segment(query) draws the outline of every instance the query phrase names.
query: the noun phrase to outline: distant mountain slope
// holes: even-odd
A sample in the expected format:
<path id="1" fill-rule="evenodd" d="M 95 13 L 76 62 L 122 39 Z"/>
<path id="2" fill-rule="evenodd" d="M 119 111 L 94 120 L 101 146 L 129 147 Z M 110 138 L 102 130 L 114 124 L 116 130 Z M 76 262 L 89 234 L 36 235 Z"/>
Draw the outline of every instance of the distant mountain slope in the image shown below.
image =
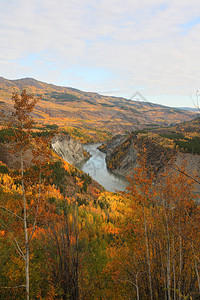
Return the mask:
<path id="1" fill-rule="evenodd" d="M 13 90 L 19 91 L 24 88 L 29 92 L 41 97 L 41 99 L 37 105 L 34 113 L 34 117 L 38 122 L 72 126 L 84 128 L 89 131 L 91 127 L 97 130 L 105 130 L 112 133 L 121 133 L 138 129 L 159 126 L 166 126 L 193 119 L 196 115 L 194 112 L 172 108 L 147 102 L 134 101 L 119 97 L 103 96 L 99 94 L 90 92 L 85 92 L 72 88 L 58 86 L 41 82 L 31 78 L 26 78 L 14 80 L 10 80 L 0 77 L 0 110 L 6 111 L 12 108 L 12 104 L 11 97 Z"/>
<path id="2" fill-rule="evenodd" d="M 198 108 L 192 107 L 194 108 L 190 107 L 177 107 L 177 109 L 179 109 L 191 111 L 198 112 L 199 111 Z"/>

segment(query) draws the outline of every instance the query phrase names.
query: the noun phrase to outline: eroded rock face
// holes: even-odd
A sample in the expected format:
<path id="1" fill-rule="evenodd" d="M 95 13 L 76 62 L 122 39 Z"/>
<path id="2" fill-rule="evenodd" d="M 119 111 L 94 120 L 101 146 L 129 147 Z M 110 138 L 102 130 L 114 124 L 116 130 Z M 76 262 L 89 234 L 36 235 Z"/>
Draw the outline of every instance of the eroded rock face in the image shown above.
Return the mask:
<path id="1" fill-rule="evenodd" d="M 89 158 L 90 156 L 83 148 L 81 144 L 78 140 L 74 140 L 71 136 L 62 134 L 58 135 L 57 135 L 52 138 L 51 145 L 56 154 L 66 161 L 71 164 L 75 164 Z M 6 164 L 9 168 L 13 169 L 17 169 L 21 167 L 20 160 L 20 153 L 18 152 L 14 153 L 10 151 L 13 147 L 12 145 L 8 144 L 1 144 L 0 142 L 0 161 L 1 161 Z M 24 167 L 29 167 L 32 163 L 33 156 L 32 151 L 33 150 L 29 149 L 25 152 L 24 157 Z"/>
<path id="2" fill-rule="evenodd" d="M 124 155 L 118 155 L 120 156 L 119 163 L 116 163 L 114 166 L 113 172 L 121 175 L 126 176 L 130 175 L 134 168 L 136 168 L 138 164 L 137 162 L 138 154 L 138 150 L 135 146 L 134 143 L 131 143 L 127 149 L 123 149 L 123 144 L 125 143 L 121 143 Z M 118 149 L 115 151 L 113 151 L 107 156 L 106 161 L 108 160 L 108 162 L 112 160 L 112 156 L 118 153 Z"/>
<path id="3" fill-rule="evenodd" d="M 137 164 L 137 156 L 138 152 L 132 140 L 129 139 L 129 137 L 122 135 L 118 135 L 114 137 L 104 145 L 104 143 L 100 148 L 100 150 L 106 153 L 106 161 L 108 169 L 112 170 L 112 172 L 125 176 L 127 176 Z"/>
<path id="4" fill-rule="evenodd" d="M 173 168 L 179 168 L 184 165 L 188 175 L 196 177 L 200 172 L 200 155 L 195 154 L 185 153 L 164 147 L 158 143 L 150 139 L 144 139 L 142 140 L 133 135 L 126 137 L 127 138 L 118 136 L 114 137 L 99 149 L 106 152 L 106 160 L 107 166 L 112 172 L 126 176 L 128 176 L 138 164 L 138 152 L 145 147 L 146 151 L 146 162 L 148 167 L 154 172 L 156 176 L 163 172 L 166 166 L 175 164 Z"/>
<path id="5" fill-rule="evenodd" d="M 60 157 L 66 161 L 71 164 L 75 164 L 80 162 L 88 158 L 88 155 L 84 150 L 80 142 L 81 141 L 75 140 L 70 136 L 68 135 L 56 135 L 52 140 L 51 144 L 53 149 Z"/>
<path id="6" fill-rule="evenodd" d="M 150 139 L 143 139 L 137 138 L 135 134 L 129 136 L 123 137 L 120 141 L 120 137 L 117 136 L 107 143 L 105 151 L 106 151 L 106 159 L 107 167 L 113 172 L 126 176 L 130 175 L 134 168 L 138 166 L 138 153 L 144 149 L 146 150 L 146 159 L 147 165 L 155 174 L 163 170 L 164 166 L 173 158 L 174 154 L 170 149 L 165 148 L 157 143 L 156 143 Z"/>

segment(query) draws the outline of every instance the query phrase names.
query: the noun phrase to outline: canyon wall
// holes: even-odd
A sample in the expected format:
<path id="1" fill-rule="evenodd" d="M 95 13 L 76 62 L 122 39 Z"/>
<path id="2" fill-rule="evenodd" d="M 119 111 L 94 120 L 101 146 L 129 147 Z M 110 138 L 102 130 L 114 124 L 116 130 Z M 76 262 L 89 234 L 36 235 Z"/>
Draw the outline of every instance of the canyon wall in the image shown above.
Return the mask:
<path id="1" fill-rule="evenodd" d="M 57 135 L 52 139 L 51 144 L 51 145 L 56 154 L 66 161 L 71 164 L 75 164 L 80 162 L 88 158 L 89 155 L 88 154 L 83 148 L 80 142 L 81 141 L 75 140 L 69 135 Z"/>

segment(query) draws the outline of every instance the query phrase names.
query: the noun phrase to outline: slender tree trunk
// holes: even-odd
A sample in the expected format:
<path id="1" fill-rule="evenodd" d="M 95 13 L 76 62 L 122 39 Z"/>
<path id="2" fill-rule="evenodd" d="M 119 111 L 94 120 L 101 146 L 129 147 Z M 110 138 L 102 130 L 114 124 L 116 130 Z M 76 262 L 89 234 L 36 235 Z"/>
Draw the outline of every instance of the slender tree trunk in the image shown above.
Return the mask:
<path id="1" fill-rule="evenodd" d="M 148 236 L 147 227 L 146 220 L 145 211 L 144 214 L 144 225 L 145 235 L 146 251 L 147 257 L 148 271 L 149 283 L 150 295 L 150 299 L 153 300 L 152 284 L 151 268 L 150 256 L 149 251 L 149 247 Z"/>
<path id="2" fill-rule="evenodd" d="M 172 245 L 173 249 L 172 247 L 173 251 L 173 279 L 174 283 L 173 281 L 174 289 L 174 300 L 176 300 L 176 277 L 175 262 L 175 249 L 174 242 L 175 244 L 174 238 L 174 234 L 173 237 L 173 244 Z"/>
<path id="3" fill-rule="evenodd" d="M 167 251 L 167 284 L 168 300 L 172 299 L 171 298 L 171 289 L 170 291 L 171 287 L 171 267 L 170 262 L 171 264 L 170 259 L 170 244 L 168 240 Z"/>
<path id="4" fill-rule="evenodd" d="M 182 268 L 182 241 L 181 232 L 180 223 L 180 219 L 179 222 L 179 300 L 181 299 L 181 284 Z"/>
<path id="5" fill-rule="evenodd" d="M 137 295 L 137 300 L 140 300 L 139 293 L 138 280 L 138 272 L 136 275 L 136 285 L 135 283 Z"/>
<path id="6" fill-rule="evenodd" d="M 194 262 L 195 270 L 197 275 L 198 287 L 200 293 L 200 279 L 199 272 L 197 264 L 197 260 L 195 255 L 193 243 L 191 245 L 194 257 Z"/>
<path id="7" fill-rule="evenodd" d="M 25 263 L 26 277 L 26 299 L 29 300 L 29 246 L 27 242 L 26 244 L 26 259 Z"/>
<path id="8" fill-rule="evenodd" d="M 23 154 L 21 150 L 21 168 L 22 184 L 23 202 L 23 207 L 24 213 L 23 220 L 24 226 L 25 244 L 25 269 L 26 287 L 26 300 L 29 300 L 29 288 L 30 290 L 29 283 L 29 244 L 28 233 L 27 218 L 27 214 L 26 199 L 24 183 L 24 171 L 23 158 Z"/>
<path id="9" fill-rule="evenodd" d="M 166 276 L 165 272 L 166 274 L 164 267 L 164 262 L 162 252 L 163 254 L 163 252 L 160 241 L 159 240 L 159 244 L 161 259 L 161 263 L 163 276 L 164 290 L 165 296 L 165 300 L 167 300 L 167 289 L 166 280 Z"/>
<path id="10" fill-rule="evenodd" d="M 167 266 L 167 288 L 168 300 L 171 300 L 171 247 L 169 231 L 169 222 L 166 211 L 164 208 L 165 213 L 166 227 L 167 241 L 166 245 L 167 257 L 166 268 Z"/>
<path id="11" fill-rule="evenodd" d="M 78 300 L 79 298 L 79 280 L 78 276 L 79 266 L 79 260 L 78 243 L 78 228 L 77 224 L 78 216 L 78 208 L 77 203 L 75 200 L 74 207 L 74 234 L 76 239 L 75 250 L 76 251 L 74 255 L 76 256 L 74 257 L 75 263 L 75 296 L 75 300 Z"/>
<path id="12" fill-rule="evenodd" d="M 79 298 L 79 283 L 78 285 L 79 281 L 78 274 L 79 263 L 79 259 L 78 246 L 78 238 L 76 235 L 76 300 L 80 299 Z"/>
<path id="13" fill-rule="evenodd" d="M 192 244 L 193 253 L 194 257 L 195 269 L 197 277 L 198 283 L 198 287 L 200 293 L 200 278 L 198 269 L 196 257 L 195 256 L 194 247 Z"/>

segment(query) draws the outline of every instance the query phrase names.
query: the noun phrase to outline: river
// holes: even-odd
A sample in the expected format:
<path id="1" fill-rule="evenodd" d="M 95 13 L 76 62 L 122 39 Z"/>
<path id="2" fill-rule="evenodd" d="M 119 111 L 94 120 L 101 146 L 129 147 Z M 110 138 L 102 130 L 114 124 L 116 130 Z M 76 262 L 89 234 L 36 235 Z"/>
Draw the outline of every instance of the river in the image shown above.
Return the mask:
<path id="1" fill-rule="evenodd" d="M 101 185 L 107 190 L 112 192 L 119 191 L 124 191 L 128 183 L 125 177 L 120 175 L 115 174 L 109 171 L 107 168 L 105 160 L 106 154 L 102 152 L 97 149 L 101 144 L 88 144 L 83 146 L 83 148 L 92 156 L 86 161 L 84 161 L 76 165 L 77 168 L 87 173 L 96 181 Z"/>

